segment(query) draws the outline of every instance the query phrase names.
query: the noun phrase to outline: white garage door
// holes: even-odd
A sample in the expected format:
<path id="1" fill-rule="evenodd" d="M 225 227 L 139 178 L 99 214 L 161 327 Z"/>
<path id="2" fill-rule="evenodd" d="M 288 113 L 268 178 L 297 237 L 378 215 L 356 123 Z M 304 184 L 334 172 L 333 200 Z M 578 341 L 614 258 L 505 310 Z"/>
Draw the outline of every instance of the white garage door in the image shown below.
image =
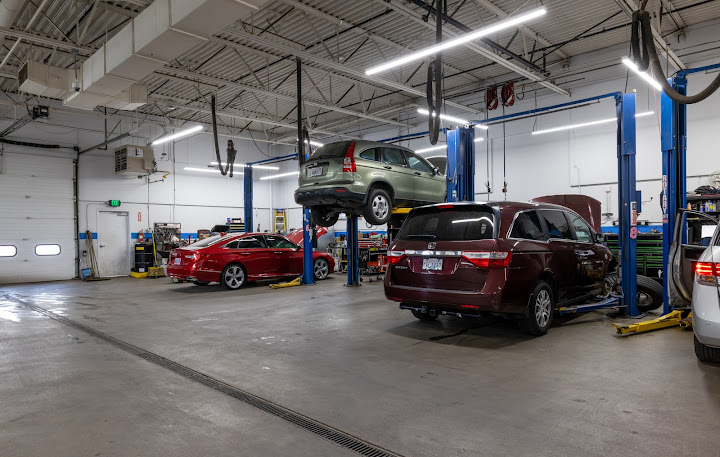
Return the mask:
<path id="1" fill-rule="evenodd" d="M 0 284 L 68 279 L 75 277 L 75 255 L 73 197 L 73 159 L 40 156 L 20 153 L 4 153 L 0 166 Z"/>

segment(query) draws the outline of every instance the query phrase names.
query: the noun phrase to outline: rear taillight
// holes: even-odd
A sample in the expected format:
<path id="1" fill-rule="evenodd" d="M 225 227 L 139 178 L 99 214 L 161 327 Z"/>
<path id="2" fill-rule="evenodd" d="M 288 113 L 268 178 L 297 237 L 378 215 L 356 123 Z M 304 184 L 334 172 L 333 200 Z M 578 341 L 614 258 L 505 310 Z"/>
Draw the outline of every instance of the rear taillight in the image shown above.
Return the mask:
<path id="1" fill-rule="evenodd" d="M 343 167 L 343 172 L 356 172 L 356 165 L 354 160 L 354 156 L 355 142 L 351 142 L 349 147 L 344 158 Z"/>
<path id="2" fill-rule="evenodd" d="M 191 261 L 195 261 L 199 260 L 200 256 L 201 255 L 197 253 L 193 253 L 189 255 L 184 256 L 186 257 L 185 258 Z"/>
<path id="3" fill-rule="evenodd" d="M 511 256 L 511 252 L 487 251 L 463 251 L 462 256 L 467 261 L 480 268 L 505 268 L 510 262 Z"/>
<path id="4" fill-rule="evenodd" d="M 387 257 L 389 265 L 394 265 L 400 262 L 405 256 L 405 252 L 403 251 L 388 251 Z"/>
<path id="5" fill-rule="evenodd" d="M 717 278 L 720 272 L 720 264 L 716 263 L 702 262 L 698 262 L 695 266 L 695 277 L 696 281 L 700 284 L 711 285 L 717 285 Z"/>

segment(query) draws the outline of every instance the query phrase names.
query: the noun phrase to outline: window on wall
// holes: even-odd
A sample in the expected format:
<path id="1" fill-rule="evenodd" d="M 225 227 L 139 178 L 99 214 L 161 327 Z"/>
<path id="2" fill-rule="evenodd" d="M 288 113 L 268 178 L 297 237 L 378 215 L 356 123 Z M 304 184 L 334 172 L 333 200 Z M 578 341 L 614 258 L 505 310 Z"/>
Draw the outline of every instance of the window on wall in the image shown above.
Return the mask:
<path id="1" fill-rule="evenodd" d="M 35 251 L 36 255 L 41 256 L 55 256 L 60 254 L 61 250 L 60 245 L 56 244 L 40 244 L 35 246 Z"/>
<path id="2" fill-rule="evenodd" d="M 0 245 L 0 257 L 13 257 L 17 254 L 17 250 L 16 246 L 12 245 Z"/>

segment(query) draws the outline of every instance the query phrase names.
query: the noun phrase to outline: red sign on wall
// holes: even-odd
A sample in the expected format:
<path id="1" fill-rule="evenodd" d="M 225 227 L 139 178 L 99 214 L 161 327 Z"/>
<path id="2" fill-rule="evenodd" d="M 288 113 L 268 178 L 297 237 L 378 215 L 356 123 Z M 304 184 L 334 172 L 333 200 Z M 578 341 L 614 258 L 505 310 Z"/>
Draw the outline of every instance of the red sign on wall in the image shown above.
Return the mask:
<path id="1" fill-rule="evenodd" d="M 141 222 L 142 220 L 142 213 L 140 212 L 138 212 L 137 218 L 138 222 Z"/>

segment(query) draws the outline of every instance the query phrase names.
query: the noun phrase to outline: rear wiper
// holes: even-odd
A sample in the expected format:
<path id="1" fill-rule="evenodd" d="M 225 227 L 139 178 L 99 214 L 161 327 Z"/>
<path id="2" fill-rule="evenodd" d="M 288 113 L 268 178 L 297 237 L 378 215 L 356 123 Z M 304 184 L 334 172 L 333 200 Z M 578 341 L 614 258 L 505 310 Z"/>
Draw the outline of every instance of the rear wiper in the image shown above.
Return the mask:
<path id="1" fill-rule="evenodd" d="M 406 238 L 423 238 L 432 240 L 436 239 L 436 236 L 435 235 L 427 234 L 411 234 L 406 236 L 408 237 Z"/>

